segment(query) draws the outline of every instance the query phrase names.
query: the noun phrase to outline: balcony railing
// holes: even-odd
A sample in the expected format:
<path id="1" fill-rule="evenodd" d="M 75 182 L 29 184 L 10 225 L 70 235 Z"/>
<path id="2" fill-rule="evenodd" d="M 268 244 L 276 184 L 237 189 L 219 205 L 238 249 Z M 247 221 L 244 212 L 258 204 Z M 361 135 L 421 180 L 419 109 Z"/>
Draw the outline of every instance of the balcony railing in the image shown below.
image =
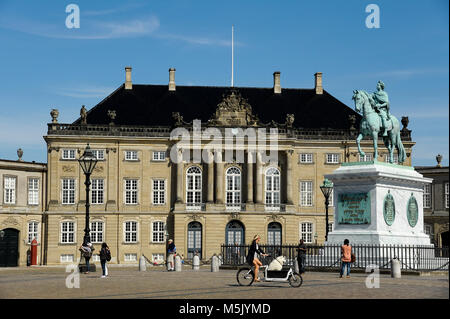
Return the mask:
<path id="1" fill-rule="evenodd" d="M 206 203 L 186 203 L 186 210 L 189 211 L 206 211 Z"/>

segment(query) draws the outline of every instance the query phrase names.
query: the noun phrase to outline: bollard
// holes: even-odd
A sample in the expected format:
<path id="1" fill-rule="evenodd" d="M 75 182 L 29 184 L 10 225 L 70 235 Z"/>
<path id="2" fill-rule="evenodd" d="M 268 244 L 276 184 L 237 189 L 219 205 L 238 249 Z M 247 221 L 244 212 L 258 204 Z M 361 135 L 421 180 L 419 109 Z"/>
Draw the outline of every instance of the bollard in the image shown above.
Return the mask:
<path id="1" fill-rule="evenodd" d="M 181 259 L 180 256 L 176 255 L 175 260 L 175 271 L 181 271 L 182 269 Z"/>
<path id="2" fill-rule="evenodd" d="M 139 271 L 146 271 L 146 261 L 144 256 L 141 256 L 139 260 Z"/>
<path id="3" fill-rule="evenodd" d="M 391 261 L 391 277 L 394 278 L 401 278 L 401 265 L 399 260 L 397 259 L 399 258 L 394 257 Z"/>
<path id="4" fill-rule="evenodd" d="M 215 255 L 213 255 L 211 263 L 211 272 L 218 272 L 219 270 L 219 258 Z"/>
<path id="5" fill-rule="evenodd" d="M 200 262 L 199 256 L 197 255 L 196 254 L 193 258 L 193 262 L 192 264 L 193 270 L 199 270 Z"/>

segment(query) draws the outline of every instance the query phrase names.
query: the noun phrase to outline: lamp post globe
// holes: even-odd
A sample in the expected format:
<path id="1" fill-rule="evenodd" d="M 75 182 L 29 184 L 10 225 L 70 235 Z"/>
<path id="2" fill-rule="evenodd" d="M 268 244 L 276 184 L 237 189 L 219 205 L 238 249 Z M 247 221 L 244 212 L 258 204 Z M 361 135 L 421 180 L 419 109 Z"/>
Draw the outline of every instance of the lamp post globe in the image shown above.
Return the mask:
<path id="1" fill-rule="evenodd" d="M 325 241 L 327 241 L 328 237 L 329 226 L 328 217 L 328 212 L 329 198 L 333 190 L 333 183 L 327 179 L 325 178 L 322 185 L 321 184 L 320 188 L 325 198 L 326 218 L 326 232 Z"/>

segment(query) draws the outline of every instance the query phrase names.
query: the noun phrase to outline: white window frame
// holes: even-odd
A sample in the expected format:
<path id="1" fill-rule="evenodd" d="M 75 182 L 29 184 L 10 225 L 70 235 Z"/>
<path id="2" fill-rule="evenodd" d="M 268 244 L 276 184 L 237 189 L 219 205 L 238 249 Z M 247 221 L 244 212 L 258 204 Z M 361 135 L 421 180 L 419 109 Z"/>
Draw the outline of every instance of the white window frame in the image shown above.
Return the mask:
<path id="1" fill-rule="evenodd" d="M 61 181 L 61 203 L 64 205 L 71 205 L 75 204 L 76 200 L 76 179 L 72 178 L 62 178 Z M 64 182 L 67 181 L 67 187 L 65 187 Z M 66 195 L 66 201 L 65 198 L 65 193 Z"/>
<path id="2" fill-rule="evenodd" d="M 105 150 L 103 149 L 92 149 L 93 154 L 97 159 L 97 160 L 101 161 L 105 160 L 105 158 L 104 153 L 105 155 Z"/>
<path id="3" fill-rule="evenodd" d="M 203 193 L 202 184 L 202 169 L 197 166 L 190 166 L 186 171 L 186 209 L 200 209 L 202 202 L 202 191 Z"/>
<path id="4" fill-rule="evenodd" d="M 328 233 L 332 232 L 334 228 L 334 222 L 329 222 L 328 225 Z"/>
<path id="5" fill-rule="evenodd" d="M 326 156 L 326 163 L 329 164 L 339 164 L 340 162 L 340 154 L 338 153 L 327 153 Z"/>
<path id="6" fill-rule="evenodd" d="M 151 262 L 153 263 L 160 264 L 164 264 L 165 258 L 163 253 L 152 253 L 152 258 Z"/>
<path id="7" fill-rule="evenodd" d="M 449 208 L 449 182 L 446 182 L 444 185 L 444 197 L 445 195 L 444 202 L 445 208 Z"/>
<path id="8" fill-rule="evenodd" d="M 139 201 L 138 193 L 139 189 L 139 180 L 137 179 L 128 178 L 124 180 L 124 201 L 125 205 L 138 205 Z"/>
<path id="9" fill-rule="evenodd" d="M 300 222 L 300 238 L 303 239 L 306 244 L 308 244 L 313 243 L 314 235 L 314 223 L 309 221 L 303 221 L 305 222 Z"/>
<path id="10" fill-rule="evenodd" d="M 27 243 L 30 244 L 34 238 L 37 242 L 39 239 L 39 222 L 37 221 L 29 221 L 27 224 Z"/>
<path id="11" fill-rule="evenodd" d="M 395 154 L 394 152 L 393 157 L 393 164 L 397 164 L 399 163 L 398 158 L 398 154 Z M 389 163 L 389 154 L 385 154 L 385 157 L 384 158 L 386 163 Z"/>
<path id="12" fill-rule="evenodd" d="M 29 177 L 27 181 L 28 197 L 28 205 L 39 205 L 39 178 L 35 177 Z"/>
<path id="13" fill-rule="evenodd" d="M 314 185 L 313 181 L 309 180 L 301 180 L 300 183 L 300 206 L 305 207 L 312 207 L 314 203 L 314 191 L 313 187 Z"/>
<path id="14" fill-rule="evenodd" d="M 265 172 L 265 203 L 266 209 L 273 210 L 279 210 L 281 202 L 281 171 L 277 168 L 273 167 L 269 167 Z"/>
<path id="15" fill-rule="evenodd" d="M 166 184 L 167 184 L 165 179 L 157 178 L 153 179 L 152 180 L 152 192 L 151 196 L 153 205 L 165 205 L 166 203 Z"/>
<path id="16" fill-rule="evenodd" d="M 137 221 L 133 220 L 128 220 L 123 223 L 123 239 L 124 243 L 138 243 L 139 239 L 138 235 L 139 233 L 139 224 Z M 130 226 L 129 230 L 127 230 L 127 224 L 130 224 Z M 129 238 L 127 241 L 127 235 L 129 232 Z M 135 236 L 135 240 L 133 240 L 133 233 Z M 133 225 L 135 225 L 135 229 L 133 231 Z"/>
<path id="17" fill-rule="evenodd" d="M 3 203 L 5 204 L 14 205 L 16 204 L 16 200 L 17 178 L 16 176 L 4 176 L 3 181 L 4 192 L 3 193 Z"/>
<path id="18" fill-rule="evenodd" d="M 303 164 L 312 164 L 313 162 L 313 157 L 314 159 L 313 153 L 300 153 L 299 156 L 300 157 L 299 162 Z"/>
<path id="19" fill-rule="evenodd" d="M 72 254 L 61 254 L 60 257 L 60 262 L 63 263 L 69 263 L 74 262 L 74 255 Z"/>
<path id="20" fill-rule="evenodd" d="M 432 206 L 432 184 L 430 183 L 426 183 L 423 187 L 423 208 L 431 208 Z"/>
<path id="21" fill-rule="evenodd" d="M 90 234 L 91 242 L 94 243 L 101 243 L 105 242 L 105 222 L 101 220 L 94 220 L 90 222 Z M 101 225 L 101 230 L 99 230 L 99 225 Z M 99 236 L 100 234 L 101 238 L 99 240 Z"/>
<path id="22" fill-rule="evenodd" d="M 127 262 L 133 262 L 137 261 L 137 253 L 125 253 L 124 256 L 124 261 Z"/>
<path id="23" fill-rule="evenodd" d="M 138 155 L 138 151 L 134 150 L 129 150 L 124 152 L 126 153 L 124 154 L 126 162 L 127 161 L 138 161 L 139 159 Z"/>
<path id="24" fill-rule="evenodd" d="M 65 221 L 61 221 L 60 224 L 60 243 L 65 244 L 72 244 L 76 243 L 76 223 L 75 221 L 67 220 Z M 67 229 L 68 230 L 64 231 L 64 225 L 67 224 Z M 67 239 L 64 242 L 64 234 L 66 234 Z M 70 239 L 70 235 L 72 235 L 72 241 L 68 240 Z M 72 229 L 71 231 L 69 225 L 72 225 Z"/>
<path id="25" fill-rule="evenodd" d="M 152 154 L 152 161 L 165 161 L 166 159 L 166 151 L 153 151 Z"/>
<path id="26" fill-rule="evenodd" d="M 76 149 L 62 149 L 61 155 L 61 159 L 66 160 L 75 160 L 76 158 Z"/>
<path id="27" fill-rule="evenodd" d="M 373 154 L 371 153 L 367 153 L 363 156 L 359 155 L 359 162 L 369 162 L 373 161 Z"/>
<path id="28" fill-rule="evenodd" d="M 91 187 L 90 191 L 91 197 L 91 204 L 104 204 L 105 194 L 105 180 L 102 178 L 93 178 L 91 181 Z"/>
<path id="29" fill-rule="evenodd" d="M 163 221 L 153 221 L 150 226 L 151 227 L 150 231 L 151 235 L 151 242 L 154 243 L 165 243 L 165 222 Z"/>
<path id="30" fill-rule="evenodd" d="M 227 210 L 234 209 L 240 210 L 241 203 L 242 199 L 241 191 L 242 187 L 242 173 L 240 168 L 235 166 L 231 166 L 226 170 L 225 183 L 225 201 Z"/>

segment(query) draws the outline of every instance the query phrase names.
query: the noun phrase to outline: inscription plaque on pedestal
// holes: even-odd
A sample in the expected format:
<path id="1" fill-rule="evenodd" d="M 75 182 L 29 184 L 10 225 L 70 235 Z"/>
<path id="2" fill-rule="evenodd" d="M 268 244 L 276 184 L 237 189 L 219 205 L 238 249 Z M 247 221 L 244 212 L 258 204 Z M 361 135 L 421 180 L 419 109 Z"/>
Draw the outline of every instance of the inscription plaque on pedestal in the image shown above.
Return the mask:
<path id="1" fill-rule="evenodd" d="M 370 224 L 371 220 L 370 193 L 348 193 L 346 194 L 338 194 L 338 224 Z"/>

